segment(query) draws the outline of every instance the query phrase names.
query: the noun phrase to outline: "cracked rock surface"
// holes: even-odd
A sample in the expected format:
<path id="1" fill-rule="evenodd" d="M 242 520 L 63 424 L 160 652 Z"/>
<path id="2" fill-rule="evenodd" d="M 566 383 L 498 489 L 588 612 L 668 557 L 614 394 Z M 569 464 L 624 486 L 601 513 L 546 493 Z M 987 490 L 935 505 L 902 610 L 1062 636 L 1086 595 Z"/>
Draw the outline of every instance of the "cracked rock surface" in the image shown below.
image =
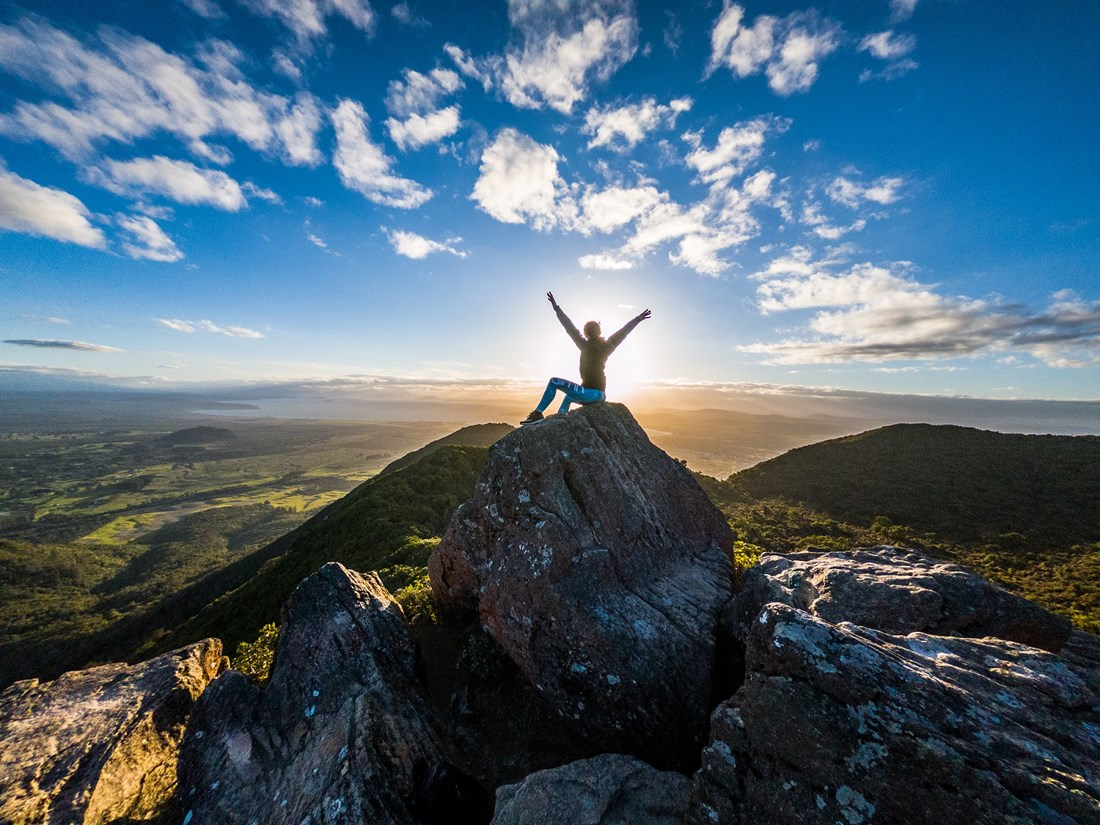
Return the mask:
<path id="1" fill-rule="evenodd" d="M 436 599 L 477 608 L 482 623 L 549 703 L 579 730 L 613 749 L 641 755 L 660 767 L 695 759 L 705 738 L 719 612 L 731 595 L 731 533 L 725 521 L 686 468 L 653 445 L 624 405 L 602 402 L 516 430 L 494 445 L 473 498 L 460 507 L 428 564 Z"/>
<path id="2" fill-rule="evenodd" d="M 66 673 L 52 682 L 20 681 L 0 693 L 0 822 L 18 825 L 28 823 L 178 822 L 174 801 L 177 751 L 191 707 L 222 666 L 221 641 L 209 639 L 135 665 L 111 664 Z"/>
<path id="3" fill-rule="evenodd" d="M 496 807 L 491 825 L 526 825 L 530 823 L 568 823 L 572 825 L 681 825 L 687 805 L 690 782 L 683 774 L 660 771 L 635 758 L 617 754 L 605 754 L 531 774 L 519 783 L 503 786 L 497 790 Z"/>
<path id="4" fill-rule="evenodd" d="M 413 823 L 431 821 L 437 807 L 469 807 L 474 800 L 461 798 L 464 792 L 475 792 L 445 760 L 440 729 L 429 710 L 414 675 L 414 646 L 401 611 L 375 573 L 361 575 L 331 562 L 299 584 L 284 607 L 282 626 L 270 679 L 262 689 L 232 669 L 215 681 L 194 709 L 182 747 L 179 770 L 181 805 L 187 825 L 255 822 L 264 825 L 341 822 Z"/>
<path id="5" fill-rule="evenodd" d="M 746 681 L 712 713 L 710 740 L 693 783 L 688 825 L 738 825 L 742 823 L 908 823 L 934 825 L 993 823 L 1100 823 L 1100 640 L 1076 630 L 1065 634 L 1060 620 L 968 572 L 895 547 L 845 553 L 770 555 L 749 575 L 732 611 L 745 646 Z M 1056 653 L 1010 639 L 1019 635 L 1049 644 L 1061 639 Z"/>

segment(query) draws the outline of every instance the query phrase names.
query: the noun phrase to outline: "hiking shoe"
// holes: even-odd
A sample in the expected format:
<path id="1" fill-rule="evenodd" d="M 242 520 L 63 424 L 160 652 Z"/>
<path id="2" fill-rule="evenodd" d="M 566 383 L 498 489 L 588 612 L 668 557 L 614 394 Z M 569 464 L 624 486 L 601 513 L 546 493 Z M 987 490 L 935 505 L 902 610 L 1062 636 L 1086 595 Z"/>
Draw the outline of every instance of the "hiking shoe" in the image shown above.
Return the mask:
<path id="1" fill-rule="evenodd" d="M 521 425 L 532 423 L 543 420 L 543 413 L 537 410 L 533 410 L 527 417 L 527 418 L 520 422 Z"/>

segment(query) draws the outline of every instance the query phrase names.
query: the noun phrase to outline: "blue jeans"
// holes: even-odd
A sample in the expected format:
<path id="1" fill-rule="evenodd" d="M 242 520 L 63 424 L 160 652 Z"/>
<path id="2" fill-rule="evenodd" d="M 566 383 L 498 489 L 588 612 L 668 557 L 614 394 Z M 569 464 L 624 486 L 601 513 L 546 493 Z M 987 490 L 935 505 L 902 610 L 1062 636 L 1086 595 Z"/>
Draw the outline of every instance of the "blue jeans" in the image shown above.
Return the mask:
<path id="1" fill-rule="evenodd" d="M 599 390 L 587 388 L 562 378 L 555 377 L 550 379 L 537 409 L 541 413 L 549 406 L 559 389 L 564 393 L 564 398 L 558 412 L 563 413 L 568 411 L 573 402 L 583 405 L 605 401 L 605 393 Z"/>

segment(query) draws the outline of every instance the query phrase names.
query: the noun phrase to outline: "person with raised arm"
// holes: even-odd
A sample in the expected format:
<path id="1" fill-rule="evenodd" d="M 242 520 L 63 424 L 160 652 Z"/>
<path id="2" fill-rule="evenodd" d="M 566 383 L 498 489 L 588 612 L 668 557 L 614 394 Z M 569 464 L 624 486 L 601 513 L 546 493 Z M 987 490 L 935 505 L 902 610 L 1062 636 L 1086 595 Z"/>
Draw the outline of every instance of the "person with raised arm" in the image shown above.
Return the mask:
<path id="1" fill-rule="evenodd" d="M 547 297 L 565 331 L 580 350 L 579 370 L 581 379 L 580 384 L 558 377 L 551 378 L 537 407 L 520 424 L 528 424 L 543 420 L 545 411 L 559 390 L 565 395 L 557 413 L 567 412 L 573 403 L 584 405 L 605 401 L 606 383 L 605 366 L 608 358 L 638 324 L 652 316 L 650 310 L 646 309 L 608 338 L 602 338 L 600 324 L 596 321 L 587 321 L 582 335 L 557 303 L 552 292 L 548 292 Z"/>

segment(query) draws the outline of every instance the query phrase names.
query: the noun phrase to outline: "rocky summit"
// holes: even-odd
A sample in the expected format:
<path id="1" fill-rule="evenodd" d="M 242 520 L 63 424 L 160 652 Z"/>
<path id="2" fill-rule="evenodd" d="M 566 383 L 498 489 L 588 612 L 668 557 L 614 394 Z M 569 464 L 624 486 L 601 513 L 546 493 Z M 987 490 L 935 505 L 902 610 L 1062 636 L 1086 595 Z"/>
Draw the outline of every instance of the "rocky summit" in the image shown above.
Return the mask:
<path id="1" fill-rule="evenodd" d="M 428 564 L 436 600 L 475 607 L 484 626 L 546 700 L 574 727 L 610 749 L 635 753 L 663 766 L 692 763 L 705 736 L 715 668 L 718 617 L 731 594 L 733 573 L 730 528 L 688 470 L 655 446 L 623 405 L 604 402 L 516 430 L 493 446 L 473 498 L 460 507 Z"/>

